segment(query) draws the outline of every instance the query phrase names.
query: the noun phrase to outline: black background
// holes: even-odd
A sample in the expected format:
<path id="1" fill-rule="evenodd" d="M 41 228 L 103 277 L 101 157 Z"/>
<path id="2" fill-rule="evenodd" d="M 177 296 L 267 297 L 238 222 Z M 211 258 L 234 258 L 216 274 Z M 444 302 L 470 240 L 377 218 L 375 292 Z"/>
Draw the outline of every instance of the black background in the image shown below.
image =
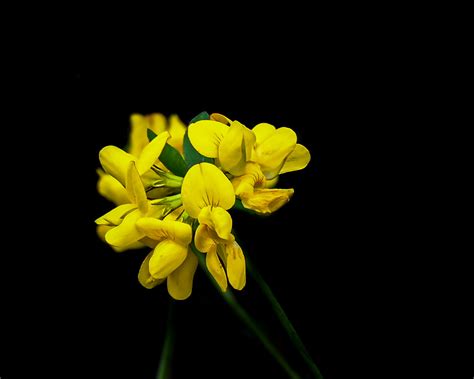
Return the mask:
<path id="1" fill-rule="evenodd" d="M 5 378 L 14 378 L 30 372 L 69 377 L 72 372 L 90 377 L 154 378 L 162 346 L 169 296 L 164 285 L 148 291 L 137 282 L 137 271 L 147 251 L 132 251 L 116 254 L 96 237 L 94 220 L 113 206 L 96 193 L 98 153 L 105 144 L 123 146 L 128 138 L 130 113 L 177 113 L 185 123 L 201 111 L 222 113 L 251 127 L 260 122 L 292 128 L 313 157 L 307 169 L 282 176 L 278 186 L 296 189 L 291 202 L 271 217 L 262 218 L 233 213 L 234 227 L 246 252 L 273 290 L 326 379 L 345 377 L 354 368 L 355 356 L 364 356 L 361 338 L 368 339 L 372 321 L 386 312 L 384 299 L 374 295 L 374 276 L 386 276 L 388 268 L 382 264 L 375 275 L 366 265 L 378 259 L 374 248 L 379 240 L 380 225 L 376 225 L 373 205 L 377 189 L 371 176 L 376 172 L 364 166 L 373 153 L 365 150 L 367 137 L 373 132 L 372 123 L 363 100 L 356 96 L 364 96 L 343 63 L 329 62 L 318 70 L 312 70 L 313 60 L 301 60 L 301 68 L 287 77 L 258 66 L 250 77 L 237 71 L 235 75 L 198 75 L 176 69 L 166 72 L 125 74 L 105 69 L 69 72 L 60 80 L 55 97 L 43 117 L 49 120 L 28 138 L 32 146 L 31 167 L 27 174 L 30 184 L 21 189 L 23 198 L 30 199 L 33 224 L 19 242 L 25 253 L 9 260 L 3 277 L 11 291 L 6 292 L 4 317 L 13 332 L 4 334 L 8 345 Z M 194 376 L 210 378 L 258 377 L 285 378 L 284 372 L 223 302 L 202 271 L 197 270 L 191 299 L 176 304 L 176 345 L 173 361 L 173 378 Z M 304 373 L 305 365 L 293 348 L 255 282 L 249 277 L 245 289 L 236 295 L 298 371 Z"/>
<path id="2" fill-rule="evenodd" d="M 397 135 L 401 133 L 397 113 L 387 105 L 394 99 L 380 88 L 392 86 L 385 73 L 357 63 L 356 54 L 345 48 L 344 53 L 327 54 L 322 62 L 305 55 L 289 69 L 282 63 L 269 70 L 269 61 L 250 61 L 251 73 L 235 68 L 217 72 L 213 67 L 191 71 L 185 66 L 167 67 L 160 65 L 154 70 L 116 70 L 113 66 L 66 72 L 54 85 L 47 81 L 28 97 L 39 102 L 46 87 L 55 94 L 45 99 L 46 105 L 27 119 L 16 120 L 15 129 L 27 150 L 23 167 L 10 168 L 21 184 L 8 199 L 21 199 L 21 211 L 9 213 L 13 241 L 18 247 L 2 255 L 3 320 L 2 344 L 8 346 L 2 367 L 4 378 L 55 377 L 154 378 L 161 350 L 169 298 L 164 285 L 148 291 L 138 284 L 137 271 L 147 251 L 115 253 L 96 237 L 94 220 L 113 206 L 96 193 L 98 151 L 107 144 L 123 146 L 128 137 L 130 113 L 177 113 L 185 123 L 201 111 L 222 113 L 251 127 L 260 122 L 293 128 L 313 158 L 306 169 L 282 176 L 279 185 L 296 189 L 292 200 L 272 217 L 261 218 L 233 213 L 234 227 L 240 237 L 245 253 L 251 258 L 273 290 L 326 379 L 369 376 L 382 377 L 405 372 L 414 360 L 420 360 L 421 341 L 426 331 L 419 301 L 431 295 L 424 288 L 409 286 L 418 262 L 402 237 L 411 229 L 396 215 L 404 200 L 395 168 L 389 164 Z M 173 361 L 173 378 L 199 377 L 214 378 L 286 378 L 282 370 L 230 310 L 198 268 L 191 298 L 176 304 L 176 344 Z M 292 347 L 255 282 L 249 277 L 245 289 L 236 296 L 296 368 L 303 374 L 306 367 Z M 398 360 L 401 345 L 405 359 Z"/>

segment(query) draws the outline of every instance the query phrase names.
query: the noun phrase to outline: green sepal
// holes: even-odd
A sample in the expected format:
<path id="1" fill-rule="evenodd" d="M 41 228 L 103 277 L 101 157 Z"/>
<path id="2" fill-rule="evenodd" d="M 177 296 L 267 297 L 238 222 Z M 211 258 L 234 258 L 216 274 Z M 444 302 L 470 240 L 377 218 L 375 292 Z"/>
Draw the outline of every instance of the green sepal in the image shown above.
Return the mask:
<path id="1" fill-rule="evenodd" d="M 186 163 L 180 153 L 173 147 L 167 143 L 166 143 L 159 157 L 159 159 L 165 166 L 167 168 L 174 174 L 181 177 L 184 177 L 187 171 L 187 167 Z"/>
<path id="2" fill-rule="evenodd" d="M 153 140 L 157 135 L 154 131 L 148 128 L 147 129 L 147 137 L 150 143 Z"/>
<path id="3" fill-rule="evenodd" d="M 186 163 L 180 153 L 173 147 L 167 143 L 166 143 L 159 157 L 159 159 L 165 166 L 168 169 L 174 174 L 181 177 L 184 177 L 187 171 L 187 167 Z M 154 131 L 148 128 L 147 131 L 147 137 L 150 142 L 158 135 Z"/>
<path id="4" fill-rule="evenodd" d="M 205 162 L 214 164 L 214 159 L 206 157 L 200 154 L 194 147 L 191 143 L 188 136 L 188 131 L 186 131 L 183 141 L 184 159 L 187 165 L 188 169 L 194 165 Z"/>
<path id="5" fill-rule="evenodd" d="M 209 120 L 210 118 L 210 116 L 205 110 L 194 117 L 190 122 L 190 124 L 194 123 L 201 120 Z"/>

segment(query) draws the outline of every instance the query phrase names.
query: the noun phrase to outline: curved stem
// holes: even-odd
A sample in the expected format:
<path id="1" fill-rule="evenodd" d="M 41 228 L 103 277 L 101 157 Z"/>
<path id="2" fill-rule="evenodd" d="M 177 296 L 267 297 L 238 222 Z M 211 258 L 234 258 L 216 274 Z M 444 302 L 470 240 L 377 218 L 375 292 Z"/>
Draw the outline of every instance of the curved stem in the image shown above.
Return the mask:
<path id="1" fill-rule="evenodd" d="M 166 379 L 169 377 L 169 373 L 170 363 L 172 355 L 174 344 L 174 335 L 173 314 L 174 302 L 172 299 L 169 304 L 168 314 L 166 326 L 165 337 L 163 345 L 163 348 L 160 359 L 156 379 Z"/>
<path id="2" fill-rule="evenodd" d="M 207 269 L 204 255 L 195 248 L 194 243 L 190 245 L 197 258 L 201 267 L 207 274 L 214 286 L 222 296 L 227 303 L 236 314 L 255 335 L 267 350 L 287 373 L 291 379 L 301 379 L 299 375 L 292 369 L 281 354 L 262 331 L 251 317 L 237 301 L 235 297 L 231 291 L 222 292 L 219 286 Z"/>
<path id="3" fill-rule="evenodd" d="M 317 366 L 312 359 L 310 355 L 286 314 L 281 305 L 280 305 L 268 284 L 264 280 L 248 257 L 246 257 L 246 264 L 249 272 L 255 280 L 270 303 L 279 320 L 283 326 L 296 349 L 297 349 L 314 375 L 316 379 L 324 379 Z"/>

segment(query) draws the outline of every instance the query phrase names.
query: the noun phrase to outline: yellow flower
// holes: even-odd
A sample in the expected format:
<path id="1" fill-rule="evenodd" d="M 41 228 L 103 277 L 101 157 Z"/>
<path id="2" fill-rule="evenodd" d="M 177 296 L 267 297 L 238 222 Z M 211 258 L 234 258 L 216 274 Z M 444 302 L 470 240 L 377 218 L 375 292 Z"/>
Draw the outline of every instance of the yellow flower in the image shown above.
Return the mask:
<path id="1" fill-rule="evenodd" d="M 255 160 L 260 166 L 263 173 L 267 179 L 272 179 L 283 173 L 300 170 L 306 167 L 310 160 L 310 153 L 303 145 L 297 144 L 297 137 L 295 133 L 292 129 L 286 127 L 276 128 L 272 124 L 262 123 L 255 126 L 252 130 L 256 138 L 255 149 Z"/>
<path id="2" fill-rule="evenodd" d="M 210 120 L 202 120 L 190 125 L 188 131 L 190 141 L 199 153 L 210 158 L 215 158 L 222 169 L 232 175 L 232 182 L 237 196 L 241 199 L 244 206 L 257 212 L 264 214 L 273 212 L 289 201 L 294 191 L 290 189 L 268 189 L 276 184 L 279 174 L 302 169 L 309 163 L 310 153 L 303 145 L 297 144 L 297 138 L 295 132 L 289 128 L 284 127 L 276 129 L 273 125 L 264 123 L 258 124 L 251 130 L 246 127 L 238 121 L 231 121 L 223 115 L 213 114 Z"/>
<path id="3" fill-rule="evenodd" d="M 245 259 L 240 247 L 232 234 L 232 219 L 227 210 L 234 206 L 235 196 L 232 184 L 222 171 L 210 163 L 200 163 L 190 168 L 183 181 L 182 190 L 182 199 L 184 208 L 191 218 L 197 219 L 199 223 L 195 235 L 195 244 L 197 249 L 206 254 L 206 264 L 209 271 L 213 276 L 223 291 L 227 290 L 227 279 L 234 288 L 241 290 L 245 285 L 246 278 L 245 267 Z"/>
<path id="4" fill-rule="evenodd" d="M 128 163 L 128 168 L 126 178 L 126 189 L 129 200 L 128 203 L 119 205 L 112 210 L 96 220 L 96 224 L 100 225 L 113 226 L 105 234 L 105 239 L 107 243 L 118 248 L 125 248 L 127 249 L 145 236 L 144 232 L 136 228 L 136 222 L 143 217 L 161 217 L 167 209 L 166 205 L 163 205 L 156 201 L 152 201 L 148 200 L 144 188 L 134 161 L 133 160 Z"/>
<path id="5" fill-rule="evenodd" d="M 147 129 L 151 130 L 157 135 L 165 131 L 170 134 L 169 144 L 175 148 L 182 154 L 183 152 L 183 139 L 186 129 L 185 124 L 180 120 L 178 116 L 174 114 L 170 116 L 168 120 L 166 118 L 163 114 L 155 113 L 148 115 L 132 114 L 130 119 L 131 123 L 131 129 L 129 137 L 128 152 L 138 158 L 143 149 L 148 143 Z"/>
<path id="6" fill-rule="evenodd" d="M 128 165 L 131 161 L 136 162 L 136 166 L 143 182 L 149 198 L 161 198 L 178 192 L 182 182 L 182 178 L 175 175 L 158 166 L 164 167 L 158 159 L 170 137 L 169 132 L 162 132 L 157 136 L 143 148 L 138 158 L 115 146 L 110 145 L 103 148 L 99 153 L 99 159 L 103 168 L 109 175 L 102 175 L 99 180 L 98 185 L 99 192 L 108 199 L 114 200 L 119 199 L 123 200 L 123 194 L 120 190 L 120 185 L 124 186 Z"/>
<path id="7" fill-rule="evenodd" d="M 144 160 L 148 153 L 142 156 L 142 152 L 149 144 L 147 129 L 151 129 L 157 136 L 164 132 L 168 132 L 168 138 L 166 142 L 175 148 L 182 154 L 183 152 L 183 139 L 186 129 L 184 124 L 175 113 L 167 119 L 163 114 L 158 113 L 154 113 L 149 115 L 132 114 L 130 118 L 131 126 L 127 147 L 125 149 L 126 154 L 121 153 L 116 151 L 117 147 L 108 147 L 100 153 L 106 166 L 110 166 L 110 162 L 114 161 L 115 157 L 119 157 L 120 173 L 117 179 L 113 175 L 118 173 L 116 169 L 109 167 L 106 171 L 98 170 L 99 178 L 97 185 L 98 191 L 102 196 L 118 205 L 122 204 L 126 202 L 126 193 L 123 180 L 126 174 L 127 165 L 129 160 Z M 154 148 L 159 148 L 152 152 L 160 154 L 164 146 L 163 140 L 155 142 Z M 148 173 L 143 175 L 146 182 L 156 179 L 156 175 Z M 156 162 L 161 169 L 164 169 L 160 162 Z M 166 133 L 159 137 L 165 139 Z M 163 191 L 158 191 L 159 195 L 163 195 Z M 113 173 L 110 176 L 108 169 Z"/>
<path id="8" fill-rule="evenodd" d="M 138 220 L 136 224 L 138 229 L 144 233 L 150 240 L 154 241 L 156 245 L 152 251 L 148 254 L 141 266 L 138 276 L 139 282 L 145 287 L 150 289 L 161 283 L 166 279 L 169 294 L 176 300 L 183 300 L 187 298 L 191 295 L 194 274 L 196 270 L 198 262 L 197 258 L 190 250 L 188 246 L 192 239 L 192 230 L 190 225 L 179 221 L 166 219 L 164 220 L 159 220 L 155 218 L 146 217 Z"/>
<path id="9" fill-rule="evenodd" d="M 99 177 L 97 184 L 97 189 L 98 193 L 116 205 L 119 205 L 129 203 L 129 200 L 127 192 L 124 186 L 116 179 L 112 175 L 105 173 L 102 169 L 97 169 L 97 173 Z"/>
<path id="10" fill-rule="evenodd" d="M 145 145 L 141 151 L 139 156 L 137 157 L 115 146 L 111 145 L 102 148 L 99 154 L 99 159 L 104 170 L 111 175 L 123 185 L 125 185 L 125 181 L 130 161 L 136 162 L 136 167 L 140 176 L 141 176 L 148 172 L 158 159 L 166 143 L 170 136 L 168 132 L 162 132 L 150 142 Z"/>
<path id="11" fill-rule="evenodd" d="M 111 247 L 115 252 L 120 253 L 128 250 L 139 249 L 146 247 L 147 245 L 140 241 L 139 241 L 132 243 L 124 247 L 120 247 L 112 246 Z M 116 225 L 97 225 L 96 231 L 98 236 L 103 242 L 107 242 L 105 238 L 105 236 L 109 230 L 113 229 Z"/>

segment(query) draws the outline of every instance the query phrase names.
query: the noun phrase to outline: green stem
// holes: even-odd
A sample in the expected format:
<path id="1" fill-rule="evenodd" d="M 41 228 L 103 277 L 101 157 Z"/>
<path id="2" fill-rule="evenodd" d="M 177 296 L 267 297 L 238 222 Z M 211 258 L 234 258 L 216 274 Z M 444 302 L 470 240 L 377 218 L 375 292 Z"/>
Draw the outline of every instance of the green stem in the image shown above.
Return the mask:
<path id="1" fill-rule="evenodd" d="M 194 243 L 190 245 L 197 258 L 201 267 L 206 273 L 215 287 L 227 303 L 236 314 L 244 323 L 256 336 L 267 350 L 287 373 L 291 379 L 301 379 L 299 375 L 292 369 L 282 355 L 270 341 L 267 336 L 263 333 L 253 319 L 237 301 L 235 297 L 231 291 L 222 292 L 221 288 L 209 272 L 206 265 L 204 255 L 195 248 Z"/>
<path id="2" fill-rule="evenodd" d="M 269 301 L 273 309 L 295 347 L 299 352 L 314 375 L 316 379 L 324 379 L 317 366 L 312 359 L 310 355 L 282 307 L 277 300 L 268 284 L 264 280 L 248 257 L 246 257 L 246 262 L 247 268 L 250 274 L 255 280 L 260 287 L 262 291 Z"/>
<path id="3" fill-rule="evenodd" d="M 172 299 L 169 305 L 167 322 L 166 325 L 165 338 L 157 372 L 156 379 L 167 379 L 169 375 L 170 362 L 171 360 L 174 344 L 174 336 L 173 313 L 174 303 Z"/>

